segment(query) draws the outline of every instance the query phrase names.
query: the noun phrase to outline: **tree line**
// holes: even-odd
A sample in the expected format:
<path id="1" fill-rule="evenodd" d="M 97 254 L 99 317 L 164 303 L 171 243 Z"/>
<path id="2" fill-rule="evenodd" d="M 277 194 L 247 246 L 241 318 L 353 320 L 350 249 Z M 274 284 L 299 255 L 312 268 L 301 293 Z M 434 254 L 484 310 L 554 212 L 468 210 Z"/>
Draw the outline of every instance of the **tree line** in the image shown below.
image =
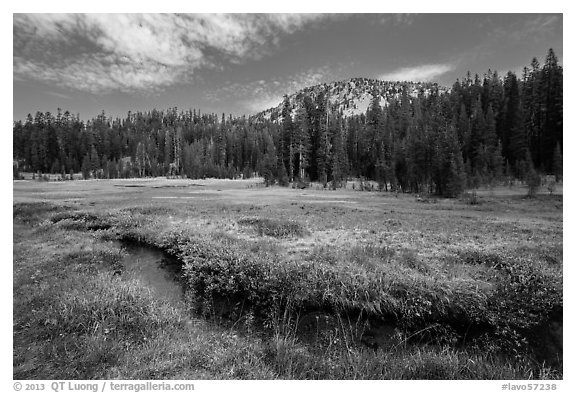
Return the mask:
<path id="1" fill-rule="evenodd" d="M 337 188 L 348 177 L 361 177 L 377 181 L 383 190 L 410 192 L 428 192 L 446 196 L 457 196 L 462 190 L 513 178 L 531 182 L 541 174 L 554 174 L 558 179 L 562 176 L 563 116 L 563 70 L 551 48 L 542 67 L 535 57 L 520 77 L 511 71 L 502 77 L 490 69 L 483 77 L 467 75 L 444 94 L 434 91 L 414 97 L 404 88 L 398 98 L 381 103 L 376 84 L 368 110 L 360 115 L 344 116 L 342 109 L 332 105 L 322 90 L 314 94 L 301 94 L 295 106 L 286 95 L 279 118 L 236 117 L 203 113 L 195 109 L 180 111 L 176 108 L 129 113 L 123 118 L 109 119 L 104 113 L 86 122 L 66 111 L 39 113 L 13 125 L 13 155 L 19 171 L 61 173 L 64 178 L 81 171 L 84 178 L 117 178 L 159 176 L 185 176 L 191 178 L 247 178 L 257 174 L 263 176 L 267 184 L 314 181 Z"/>

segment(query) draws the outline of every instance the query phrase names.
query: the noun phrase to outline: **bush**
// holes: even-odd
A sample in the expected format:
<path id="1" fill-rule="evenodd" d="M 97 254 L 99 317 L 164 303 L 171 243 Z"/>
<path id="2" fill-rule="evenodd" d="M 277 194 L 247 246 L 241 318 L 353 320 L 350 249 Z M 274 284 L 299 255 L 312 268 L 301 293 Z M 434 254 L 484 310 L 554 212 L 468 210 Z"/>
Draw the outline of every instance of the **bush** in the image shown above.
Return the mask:
<path id="1" fill-rule="evenodd" d="M 561 317 L 563 305 L 562 284 L 562 277 L 561 273 L 550 271 L 542 265 L 523 258 L 503 256 L 495 253 L 487 253 L 474 250 L 462 252 L 461 257 L 464 263 L 486 265 L 493 276 L 489 279 L 493 283 L 494 289 L 489 296 L 483 323 L 487 324 L 493 328 L 493 335 L 486 339 L 490 344 L 502 349 L 513 351 L 525 350 L 528 343 L 527 337 L 544 322 L 556 319 Z"/>
<path id="2" fill-rule="evenodd" d="M 214 301 L 224 299 L 228 302 L 243 304 L 245 308 L 251 307 L 262 317 L 286 311 L 302 313 L 317 310 L 383 318 L 390 321 L 395 320 L 407 330 L 419 329 L 435 322 L 465 324 L 475 320 L 485 307 L 485 298 L 478 291 L 473 282 L 442 283 L 417 274 L 406 276 L 402 270 L 384 268 L 368 271 L 364 267 L 353 264 L 318 264 L 312 261 L 303 262 L 277 259 L 273 254 L 260 255 L 248 254 L 238 245 L 222 245 L 199 239 L 192 239 L 181 248 L 181 257 L 184 262 L 184 274 L 200 307 L 209 310 Z M 451 297 L 440 297 L 439 293 L 448 293 Z"/>
<path id="3" fill-rule="evenodd" d="M 310 181 L 307 179 L 297 178 L 293 185 L 294 188 L 303 189 L 309 188 L 310 186 Z"/>
<path id="4" fill-rule="evenodd" d="M 106 230 L 112 228 L 112 223 L 104 217 L 86 212 L 64 212 L 53 215 L 49 220 L 54 223 L 64 222 L 63 226 L 68 229 L 85 230 Z"/>

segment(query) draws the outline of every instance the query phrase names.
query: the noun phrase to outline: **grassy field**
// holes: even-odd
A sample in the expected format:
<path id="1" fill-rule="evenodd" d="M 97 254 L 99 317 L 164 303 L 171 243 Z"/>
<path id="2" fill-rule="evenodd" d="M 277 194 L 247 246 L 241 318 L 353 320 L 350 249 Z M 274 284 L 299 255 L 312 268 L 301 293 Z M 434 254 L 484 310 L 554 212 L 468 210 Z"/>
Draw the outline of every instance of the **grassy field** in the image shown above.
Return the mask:
<path id="1" fill-rule="evenodd" d="M 358 187 L 335 190 L 262 187 L 259 180 L 235 180 L 133 179 L 62 182 L 14 181 L 14 379 L 89 379 L 96 378 L 151 379 L 499 379 L 562 378 L 562 325 L 563 203 L 560 189 L 529 199 L 521 186 L 479 190 L 476 198 L 440 199 L 404 194 L 358 191 Z M 166 302 L 136 277 L 121 273 L 126 252 L 121 242 L 159 249 L 178 259 L 185 294 L 179 302 Z"/>

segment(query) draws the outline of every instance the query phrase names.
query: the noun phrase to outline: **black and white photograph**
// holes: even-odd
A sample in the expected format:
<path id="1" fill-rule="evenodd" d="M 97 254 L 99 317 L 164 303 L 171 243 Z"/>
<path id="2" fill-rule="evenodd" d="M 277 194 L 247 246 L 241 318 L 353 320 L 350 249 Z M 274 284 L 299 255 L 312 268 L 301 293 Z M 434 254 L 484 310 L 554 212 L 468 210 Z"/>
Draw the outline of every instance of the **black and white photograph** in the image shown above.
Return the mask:
<path id="1" fill-rule="evenodd" d="M 406 13 L 359 13 L 372 10 L 358 4 L 358 13 L 258 12 L 175 13 L 12 13 L 12 161 L 12 243 L 12 318 L 12 381 L 14 391 L 212 390 L 196 381 L 250 380 L 500 381 L 484 391 L 559 390 L 564 377 L 563 286 L 563 18 L 563 13 Z"/>

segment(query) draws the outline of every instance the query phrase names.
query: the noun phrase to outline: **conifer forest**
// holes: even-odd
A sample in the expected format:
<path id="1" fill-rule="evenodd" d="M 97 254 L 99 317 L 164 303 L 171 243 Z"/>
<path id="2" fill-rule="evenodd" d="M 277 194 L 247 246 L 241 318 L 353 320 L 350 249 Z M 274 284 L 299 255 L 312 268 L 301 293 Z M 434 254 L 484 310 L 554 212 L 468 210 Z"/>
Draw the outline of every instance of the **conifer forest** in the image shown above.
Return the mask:
<path id="1" fill-rule="evenodd" d="M 465 189 L 512 179 L 538 182 L 541 175 L 554 175 L 558 180 L 562 174 L 563 120 L 563 70 L 551 48 L 542 65 L 535 57 L 519 76 L 512 72 L 501 75 L 490 70 L 482 76 L 468 74 L 446 90 L 429 83 L 419 94 L 409 95 L 406 87 L 412 82 L 398 82 L 398 93 L 383 103 L 381 97 L 382 82 L 368 79 L 356 79 L 367 86 L 372 98 L 365 113 L 345 116 L 340 105 L 331 105 L 324 85 L 314 86 L 283 102 L 272 116 L 252 115 L 237 117 L 202 112 L 198 109 L 181 110 L 174 108 L 129 113 L 123 118 L 108 118 L 105 113 L 84 122 L 81 117 L 59 109 L 57 113 L 39 112 L 13 124 L 13 152 L 18 171 L 60 174 L 62 179 L 70 178 L 70 174 L 81 172 L 84 179 L 101 178 L 105 179 L 168 176 L 180 176 L 190 178 L 249 178 L 256 175 L 263 176 L 267 184 L 287 185 L 295 181 L 318 181 L 336 188 L 347 177 L 363 178 L 377 181 L 383 190 L 457 196 Z"/>

